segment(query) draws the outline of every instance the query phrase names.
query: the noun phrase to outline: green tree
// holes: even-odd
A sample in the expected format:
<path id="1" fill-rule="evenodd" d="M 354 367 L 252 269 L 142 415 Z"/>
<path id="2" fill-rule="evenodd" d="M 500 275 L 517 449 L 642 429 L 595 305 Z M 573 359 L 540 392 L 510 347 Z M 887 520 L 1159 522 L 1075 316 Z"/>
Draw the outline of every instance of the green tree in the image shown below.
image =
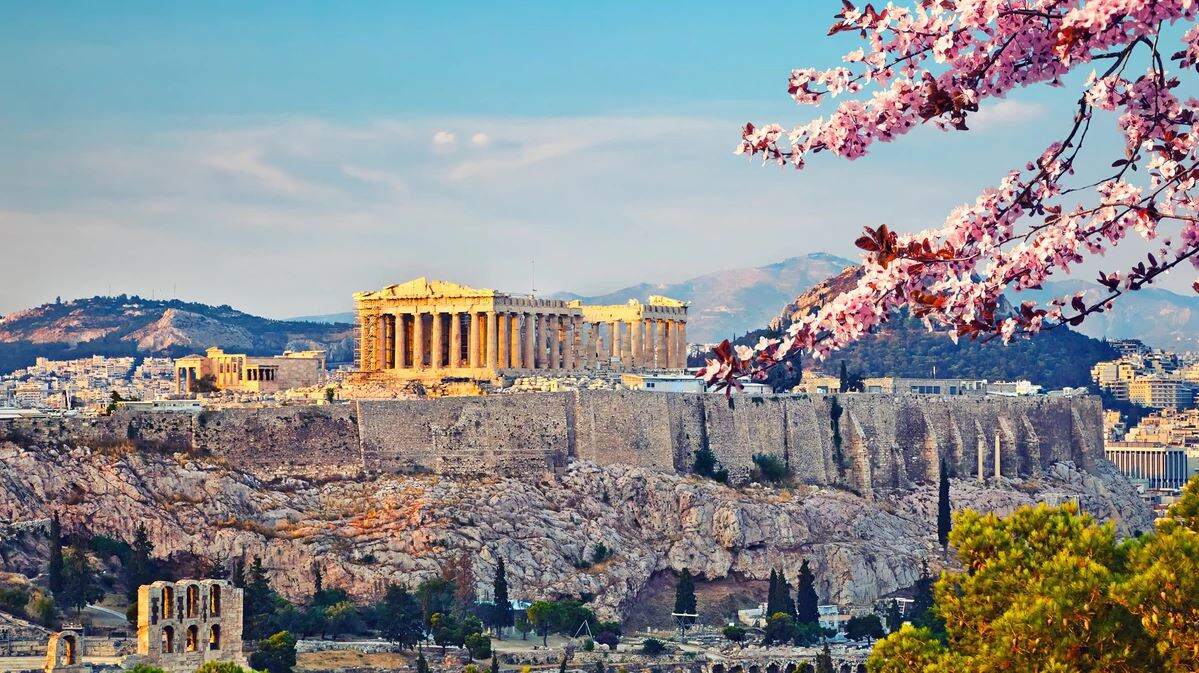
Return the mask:
<path id="1" fill-rule="evenodd" d="M 792 615 L 783 612 L 779 612 L 772 615 L 768 621 L 764 632 L 763 645 L 793 643 L 799 634 L 795 620 Z"/>
<path id="2" fill-rule="evenodd" d="M 60 521 L 57 513 L 53 513 L 49 529 L 49 553 L 47 585 L 53 595 L 58 598 L 63 587 L 64 569 L 62 533 Z"/>
<path id="3" fill-rule="evenodd" d="M 1167 659 L 1174 648 L 1185 644 L 1155 630 L 1159 624 L 1183 623 L 1187 617 L 1179 614 L 1174 591 L 1161 591 L 1167 584 L 1123 596 L 1122 589 L 1153 587 L 1155 569 L 1146 574 L 1138 573 L 1137 556 L 1140 549 L 1151 549 L 1154 557 L 1183 564 L 1183 573 L 1196 568 L 1194 553 L 1176 549 L 1161 530 L 1118 544 L 1113 524 L 1098 525 L 1089 515 L 1079 515 L 1075 504 L 1020 508 L 1007 518 L 965 510 L 955 513 L 950 540 L 965 571 L 943 573 L 934 585 L 935 614 L 944 621 L 944 638 L 929 628 L 904 627 L 877 643 L 868 663 L 871 673 L 896 673 L 909 670 L 1031 670 L 1067 673 L 1195 670 L 1193 665 L 1171 668 Z"/>
<path id="4" fill-rule="evenodd" d="M 885 636 L 886 634 L 883 628 L 883 624 L 878 615 L 872 613 L 861 616 L 854 616 L 850 618 L 846 624 L 846 636 L 851 640 L 857 640 L 868 639 L 876 640 Z"/>
<path id="5" fill-rule="evenodd" d="M 416 646 L 422 634 L 423 622 L 420 604 L 404 587 L 390 583 L 377 610 L 381 624 L 380 633 L 385 639 L 410 649 Z"/>
<path id="6" fill-rule="evenodd" d="M 53 624 L 55 616 L 55 603 L 53 597 L 40 591 L 35 591 L 31 596 L 29 601 L 25 607 L 25 614 L 33 621 L 44 626 L 49 626 Z"/>
<path id="7" fill-rule="evenodd" d="M 692 615 L 697 614 L 697 603 L 693 578 L 688 569 L 684 569 L 680 574 L 677 581 L 674 608 L 674 613 Z M 684 630 L 695 621 L 695 617 L 679 617 L 678 622 Z"/>
<path id="8" fill-rule="evenodd" d="M 815 662 L 815 673 L 834 673 L 834 668 L 832 659 L 828 644 L 826 642 L 821 652 L 816 655 Z"/>
<path id="9" fill-rule="evenodd" d="M 754 454 L 751 459 L 755 466 L 754 471 L 756 478 L 761 481 L 776 484 L 785 482 L 789 475 L 789 469 L 785 461 L 778 456 L 771 454 Z"/>
<path id="10" fill-rule="evenodd" d="M 74 608 L 78 613 L 91 602 L 98 600 L 103 596 L 103 591 L 99 584 L 96 570 L 83 550 L 74 546 L 67 549 L 63 557 L 63 573 L 61 595 L 61 602 L 64 607 Z"/>
<path id="11" fill-rule="evenodd" d="M 258 671 L 264 671 L 268 673 L 291 673 L 296 664 L 296 639 L 292 634 L 286 631 L 281 631 L 259 641 L 249 661 L 252 668 Z"/>
<path id="12" fill-rule="evenodd" d="M 491 612 L 491 625 L 495 630 L 498 637 L 502 638 L 504 629 L 514 626 L 513 612 L 509 598 L 505 564 L 502 558 L 498 558 L 493 583 L 493 596 L 494 606 Z"/>
<path id="13" fill-rule="evenodd" d="M 702 446 L 695 454 L 692 470 L 696 475 L 712 479 L 719 482 L 727 482 L 728 478 L 728 472 L 720 466 L 713 451 L 707 446 Z"/>
<path id="14" fill-rule="evenodd" d="M 666 647 L 662 641 L 654 638 L 646 638 L 643 642 L 641 650 L 641 653 L 648 656 L 656 656 L 665 652 Z"/>
<path id="15" fill-rule="evenodd" d="M 145 663 L 138 663 L 131 667 L 132 668 L 125 669 L 124 673 L 168 673 L 165 669 Z"/>
<path id="16" fill-rule="evenodd" d="M 557 605 L 548 601 L 536 601 L 527 610 L 528 621 L 532 624 L 537 633 L 543 637 L 543 647 L 548 646 L 548 636 L 559 618 L 559 609 Z"/>
<path id="17" fill-rule="evenodd" d="M 728 625 L 723 628 L 721 633 L 728 641 L 736 643 L 740 643 L 744 641 L 747 634 L 746 629 L 737 625 Z"/>
<path id="18" fill-rule="evenodd" d="M 480 631 L 466 634 L 463 639 L 463 644 L 470 654 L 472 659 L 479 660 L 487 659 L 493 655 L 490 637 Z"/>
<path id="19" fill-rule="evenodd" d="M 149 584 L 156 580 L 157 569 L 152 556 L 153 546 L 149 539 L 148 532 L 143 523 L 139 524 L 135 530 L 133 542 L 130 546 L 129 560 L 126 566 L 126 578 L 128 598 L 136 603 L 138 588 L 143 585 Z"/>
<path id="20" fill-rule="evenodd" d="M 497 656 L 494 652 L 492 655 L 491 662 L 490 673 L 500 673 L 500 667 Z"/>
<path id="21" fill-rule="evenodd" d="M 815 578 L 810 568 L 808 561 L 804 560 L 801 565 L 797 586 L 795 609 L 796 619 L 799 624 L 808 624 L 819 625 L 818 596 L 814 586 Z"/>
<path id="22" fill-rule="evenodd" d="M 275 602 L 275 593 L 271 587 L 260 557 L 255 556 L 244 578 L 245 582 L 243 601 L 243 622 L 247 635 L 253 639 L 262 639 L 273 633 L 269 630 L 270 622 Z"/>
<path id="23" fill-rule="evenodd" d="M 426 579 L 418 585 L 416 594 L 421 606 L 425 623 L 431 629 L 433 614 L 447 614 L 454 609 L 454 586 L 452 580 L 445 577 Z"/>
<path id="24" fill-rule="evenodd" d="M 903 622 L 898 603 L 898 601 L 893 599 L 888 603 L 886 614 L 886 626 L 888 633 L 894 632 L 898 630 Z"/>
<path id="25" fill-rule="evenodd" d="M 195 673 L 254 673 L 233 662 L 229 661 L 209 661 L 202 664 L 196 669 Z"/>
<path id="26" fill-rule="evenodd" d="M 416 673 L 430 673 L 430 667 L 423 653 L 423 648 L 419 650 L 416 665 Z"/>
<path id="27" fill-rule="evenodd" d="M 362 630 L 361 615 L 353 602 L 345 600 L 326 607 L 324 611 L 325 619 L 325 627 L 328 633 L 334 637 L 356 633 Z"/>
<path id="28" fill-rule="evenodd" d="M 940 471 L 937 526 L 938 530 L 938 541 L 942 545 L 943 557 L 947 560 L 948 556 L 949 536 L 952 527 L 950 498 L 949 477 L 945 461 L 941 459 L 940 466 Z"/>
<path id="29" fill-rule="evenodd" d="M 936 579 L 930 573 L 926 562 L 922 562 L 920 575 L 913 587 L 913 602 L 910 608 L 910 620 L 914 625 L 928 628 L 934 634 L 943 639 L 945 631 L 944 622 L 939 616 L 936 609 L 934 591 Z"/>
<path id="30" fill-rule="evenodd" d="M 527 640 L 527 635 L 535 628 L 529 619 L 527 611 L 522 610 L 515 613 L 514 618 L 516 630 L 521 634 L 523 640 Z"/>

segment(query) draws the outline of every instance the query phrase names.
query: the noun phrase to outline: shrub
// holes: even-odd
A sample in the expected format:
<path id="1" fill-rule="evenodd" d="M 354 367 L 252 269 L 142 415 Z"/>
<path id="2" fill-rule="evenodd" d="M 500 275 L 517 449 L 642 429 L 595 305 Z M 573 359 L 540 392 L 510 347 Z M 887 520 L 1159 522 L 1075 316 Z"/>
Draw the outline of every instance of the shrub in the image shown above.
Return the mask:
<path id="1" fill-rule="evenodd" d="M 162 668 L 144 663 L 139 663 L 128 669 L 126 669 L 124 673 L 168 673 Z"/>
<path id="2" fill-rule="evenodd" d="M 196 669 L 195 673 L 254 673 L 233 662 L 225 661 L 207 661 Z"/>
<path id="3" fill-rule="evenodd" d="M 788 476 L 788 467 L 783 459 L 773 454 L 755 454 L 752 458 L 755 468 L 755 476 L 761 481 L 773 483 L 779 483 L 785 481 Z"/>
<path id="4" fill-rule="evenodd" d="M 473 633 L 465 637 L 464 641 L 464 645 L 470 653 L 472 659 L 479 660 L 490 658 L 492 654 L 491 640 L 489 636 L 481 633 Z"/>
<path id="5" fill-rule="evenodd" d="M 701 448 L 696 452 L 693 467 L 693 473 L 723 483 L 727 482 L 728 476 L 727 470 L 722 469 L 714 454 L 707 446 Z"/>
<path id="6" fill-rule="evenodd" d="M 665 652 L 666 648 L 665 644 L 660 640 L 653 638 L 646 638 L 643 643 L 641 650 L 642 654 L 650 656 L 656 656 Z"/>
<path id="7" fill-rule="evenodd" d="M 594 638 L 595 642 L 607 646 L 614 651 L 619 642 L 619 634 L 611 630 L 603 630 L 596 634 Z"/>
<path id="8" fill-rule="evenodd" d="M 256 650 L 252 655 L 249 663 L 254 669 L 271 673 L 291 673 L 296 663 L 296 639 L 292 634 L 286 631 L 281 631 L 259 642 Z"/>
<path id="9" fill-rule="evenodd" d="M 739 643 L 743 641 L 747 634 L 746 629 L 736 625 L 730 625 L 722 628 L 722 634 L 728 641 Z"/>

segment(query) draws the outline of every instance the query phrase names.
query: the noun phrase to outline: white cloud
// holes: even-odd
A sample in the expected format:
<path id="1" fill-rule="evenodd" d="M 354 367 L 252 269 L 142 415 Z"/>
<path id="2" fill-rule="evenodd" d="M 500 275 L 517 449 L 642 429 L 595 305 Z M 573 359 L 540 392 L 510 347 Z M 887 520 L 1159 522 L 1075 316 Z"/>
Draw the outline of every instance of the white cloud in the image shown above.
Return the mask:
<path id="1" fill-rule="evenodd" d="M 432 137 L 432 142 L 436 145 L 442 146 L 451 145 L 456 142 L 456 135 L 455 133 L 443 130 L 438 130 Z"/>
<path id="2" fill-rule="evenodd" d="M 1042 118 L 1045 114 L 1045 108 L 1039 104 L 1012 100 L 1001 100 L 997 102 L 982 105 L 979 110 L 968 118 L 967 125 L 974 130 L 988 130 L 1000 127 L 1028 123 Z"/>
<path id="3" fill-rule="evenodd" d="M 487 133 L 479 132 L 472 135 L 471 142 L 476 146 L 482 147 L 490 144 L 491 140 Z"/>

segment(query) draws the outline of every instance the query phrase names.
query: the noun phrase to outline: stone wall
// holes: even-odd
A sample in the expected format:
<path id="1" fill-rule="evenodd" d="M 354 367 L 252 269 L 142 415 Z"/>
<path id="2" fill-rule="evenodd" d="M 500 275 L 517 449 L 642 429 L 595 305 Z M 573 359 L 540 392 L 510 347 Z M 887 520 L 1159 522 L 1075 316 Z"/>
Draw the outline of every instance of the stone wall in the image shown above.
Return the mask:
<path id="1" fill-rule="evenodd" d="M 0 437 L 27 443 L 133 447 L 207 454 L 264 477 L 341 475 L 362 472 L 429 472 L 454 475 L 497 473 L 519 476 L 562 467 L 570 457 L 606 464 L 623 463 L 664 471 L 688 472 L 696 452 L 707 446 L 735 480 L 747 476 L 755 454 L 774 454 L 787 460 L 797 480 L 807 483 L 839 485 L 867 496 L 876 488 L 904 487 L 936 479 L 942 459 L 955 477 L 976 477 L 980 451 L 985 475 L 993 477 L 995 444 L 998 439 L 1002 474 L 1009 477 L 1034 475 L 1058 461 L 1071 461 L 1087 470 L 1102 453 L 1101 407 L 1097 398 L 896 396 L 868 394 L 825 396 L 737 396 L 732 406 L 722 395 L 591 390 L 556 393 L 429 399 L 361 401 L 353 404 L 229 410 L 196 414 L 125 411 L 97 419 L 22 419 L 0 424 Z"/>

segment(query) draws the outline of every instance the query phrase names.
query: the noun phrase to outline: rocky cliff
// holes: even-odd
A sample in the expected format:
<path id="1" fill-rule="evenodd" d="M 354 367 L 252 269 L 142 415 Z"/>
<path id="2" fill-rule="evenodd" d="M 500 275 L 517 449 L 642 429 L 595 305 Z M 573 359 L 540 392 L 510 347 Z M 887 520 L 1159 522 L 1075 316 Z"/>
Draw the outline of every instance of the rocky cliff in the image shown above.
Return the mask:
<path id="1" fill-rule="evenodd" d="M 0 518 L 28 522 L 58 511 L 68 529 L 75 527 L 130 539 L 137 524 L 146 524 L 159 555 L 188 549 L 222 559 L 242 554 L 262 556 L 280 591 L 297 598 L 311 591 L 313 560 L 321 565 L 327 586 L 343 586 L 359 597 L 375 597 L 387 581 L 413 582 L 438 573 L 441 565 L 465 552 L 473 558 L 483 597 L 496 557 L 505 557 L 514 598 L 594 592 L 599 611 L 611 617 L 631 606 L 656 573 L 688 568 L 702 579 L 762 580 L 775 565 L 795 572 L 802 558 L 813 562 L 821 599 L 859 604 L 913 583 L 923 558 L 935 558 L 936 483 L 876 490 L 871 499 L 838 486 L 800 486 L 780 490 L 752 485 L 739 488 L 647 468 L 573 460 L 562 469 L 507 479 L 371 473 L 267 480 L 212 457 L 111 447 L 103 451 L 38 441 L 0 441 Z M 1084 469 L 1060 460 L 1035 476 L 992 479 L 983 485 L 968 477 L 952 481 L 953 505 L 1005 512 L 1033 501 L 1074 499 L 1099 518 L 1116 519 L 1124 532 L 1147 529 L 1151 519 L 1125 480 L 1103 461 Z M 614 553 L 598 567 L 580 563 L 600 541 Z"/>

